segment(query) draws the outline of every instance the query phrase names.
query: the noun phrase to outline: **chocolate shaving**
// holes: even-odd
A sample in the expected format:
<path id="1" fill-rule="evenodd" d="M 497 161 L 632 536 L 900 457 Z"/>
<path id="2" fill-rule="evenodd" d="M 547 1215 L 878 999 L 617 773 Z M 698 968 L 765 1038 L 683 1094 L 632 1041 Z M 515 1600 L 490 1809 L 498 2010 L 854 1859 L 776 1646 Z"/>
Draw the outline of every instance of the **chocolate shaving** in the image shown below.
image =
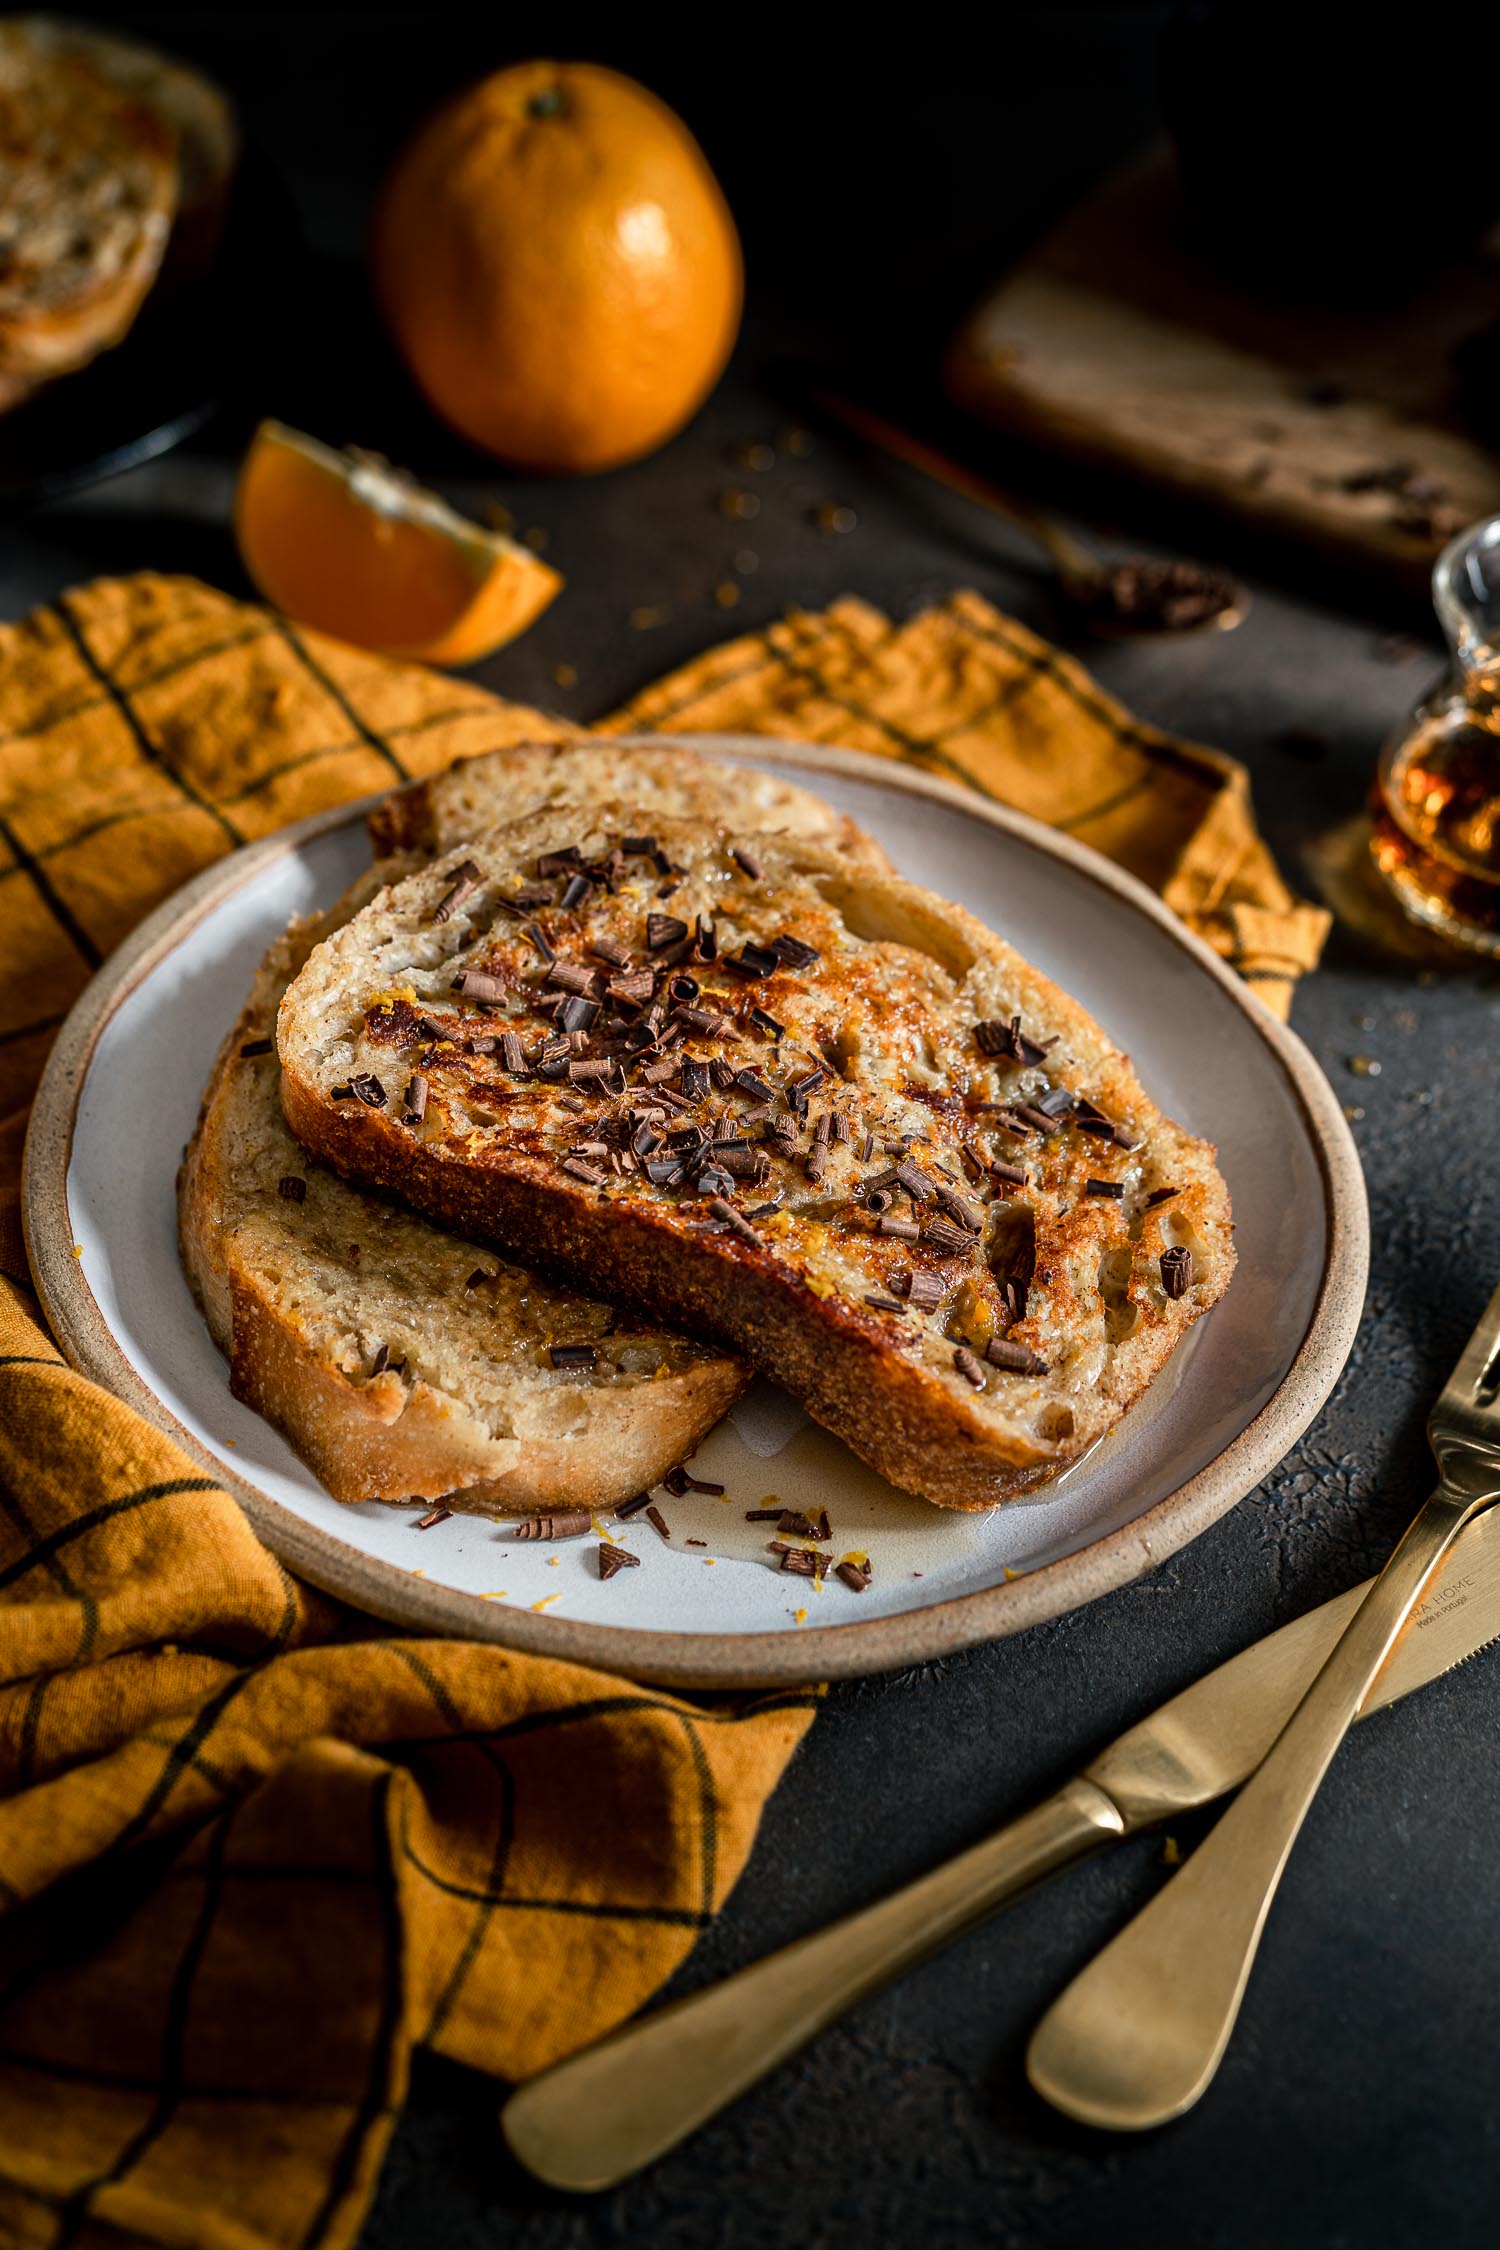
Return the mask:
<path id="1" fill-rule="evenodd" d="M 555 987 L 564 992 L 592 998 L 600 991 L 599 973 L 583 964 L 554 959 L 544 982 L 547 987 Z"/>
<path id="2" fill-rule="evenodd" d="M 370 1073 L 364 1073 L 351 1077 L 349 1084 L 350 1092 L 364 1105 L 373 1108 L 384 1108 L 387 1099 L 386 1090 L 380 1080 Z"/>
<path id="3" fill-rule="evenodd" d="M 671 1534 L 666 1521 L 657 1507 L 649 1504 L 645 1510 L 646 1519 L 665 1543 L 670 1543 Z"/>
<path id="4" fill-rule="evenodd" d="M 872 1573 L 868 1563 L 861 1565 L 846 1560 L 839 1563 L 836 1568 L 836 1575 L 853 1592 L 862 1593 L 868 1589 L 872 1581 Z"/>
<path id="5" fill-rule="evenodd" d="M 722 1496 L 725 1488 L 722 1484 L 698 1479 L 692 1475 L 685 1462 L 679 1462 L 668 1469 L 660 1480 L 667 1491 L 674 1497 L 680 1497 L 690 1490 L 713 1496 Z"/>
<path id="6" fill-rule="evenodd" d="M 761 880 L 764 871 L 761 861 L 751 852 L 743 846 L 736 845 L 731 848 L 730 856 L 753 882 Z"/>
<path id="7" fill-rule="evenodd" d="M 923 1229 L 921 1239 L 942 1255 L 953 1255 L 974 1250 L 975 1238 L 945 1217 L 937 1217 L 928 1222 Z"/>
<path id="8" fill-rule="evenodd" d="M 621 838 L 619 849 L 626 856 L 655 857 L 657 850 L 657 839 L 653 836 L 626 836 Z"/>
<path id="9" fill-rule="evenodd" d="M 1090 1177 L 1085 1182 L 1085 1194 L 1090 1197 L 1122 1200 L 1126 1192 L 1124 1182 L 1106 1180 Z"/>
<path id="10" fill-rule="evenodd" d="M 1027 1126 L 1047 1136 L 1054 1134 L 1059 1130 L 1059 1121 L 1049 1116 L 1030 1102 L 1019 1102 L 1014 1105 L 1014 1116 Z"/>
<path id="11" fill-rule="evenodd" d="M 409 1078 L 404 1098 L 404 1108 L 402 1122 L 409 1127 L 415 1127 L 421 1123 L 425 1115 L 429 1092 L 429 1082 L 423 1074 L 415 1072 Z"/>
<path id="12" fill-rule="evenodd" d="M 417 1521 L 415 1528 L 421 1531 L 428 1530 L 451 1518 L 454 1511 L 441 1506 L 435 1506 Z"/>
<path id="13" fill-rule="evenodd" d="M 984 1389 L 986 1380 L 983 1367 L 972 1351 L 960 1345 L 954 1352 L 953 1364 L 956 1370 L 975 1388 Z"/>
<path id="14" fill-rule="evenodd" d="M 556 960 L 556 951 L 540 927 L 533 923 L 529 923 L 523 927 L 522 935 L 527 938 L 544 962 L 550 964 Z"/>
<path id="15" fill-rule="evenodd" d="M 294 1175 L 282 1176 L 278 1183 L 278 1194 L 282 1199 L 295 1204 L 301 1204 L 306 1200 L 307 1184 L 304 1178 Z"/>
<path id="16" fill-rule="evenodd" d="M 573 911 L 586 901 L 594 888 L 593 880 L 581 873 L 576 873 L 567 881 L 558 904 L 562 911 Z"/>
<path id="17" fill-rule="evenodd" d="M 978 1022 L 974 1028 L 974 1034 L 982 1052 L 995 1057 L 1005 1057 L 1019 1064 L 1033 1066 L 1044 1060 L 1052 1042 L 1042 1045 L 1021 1032 L 1020 1019 L 1018 1015 L 1005 1022 L 995 1019 Z"/>
<path id="18" fill-rule="evenodd" d="M 766 1032 L 774 1040 L 784 1037 L 785 1027 L 764 1009 L 757 1007 L 750 1010 L 750 1019 Z"/>
<path id="19" fill-rule="evenodd" d="M 593 1527 L 589 1511 L 580 1509 L 538 1514 L 524 1519 L 509 1535 L 516 1541 L 548 1542 L 576 1537 L 586 1533 Z"/>
<path id="20" fill-rule="evenodd" d="M 1181 1299 L 1193 1280 L 1193 1259 L 1191 1250 L 1184 1245 L 1175 1245 L 1162 1252 L 1159 1263 L 1162 1286 L 1168 1298 L 1174 1300 Z"/>
<path id="21" fill-rule="evenodd" d="M 508 987 L 505 979 L 491 973 L 467 968 L 454 981 L 454 990 L 482 1004 L 501 1002 L 507 997 Z"/>
<path id="22" fill-rule="evenodd" d="M 562 1030 L 569 1033 L 590 1030 L 598 1020 L 601 1012 L 600 1002 L 577 995 L 568 995 L 557 1014 L 557 1022 Z"/>
<path id="23" fill-rule="evenodd" d="M 1024 1168 L 994 1160 L 989 1166 L 990 1177 L 1003 1184 L 1025 1187 L 1029 1182 L 1029 1176 Z"/>
<path id="24" fill-rule="evenodd" d="M 781 964 L 776 952 L 747 941 L 736 955 L 726 956 L 724 966 L 751 980 L 763 979 L 773 974 Z"/>
<path id="25" fill-rule="evenodd" d="M 677 917 L 652 911 L 647 915 L 645 940 L 648 950 L 655 952 L 676 944 L 688 937 L 688 924 Z"/>
<path id="26" fill-rule="evenodd" d="M 586 1343 L 552 1345 L 548 1347 L 550 1363 L 554 1369 L 592 1369 L 597 1365 L 598 1355 L 595 1346 Z"/>
<path id="27" fill-rule="evenodd" d="M 755 1228 L 738 1209 L 720 1196 L 716 1196 L 709 1204 L 710 1213 L 742 1238 L 751 1241 L 760 1241 Z M 700 1179 L 707 1178 L 706 1172 Z"/>
<path id="28" fill-rule="evenodd" d="M 627 967 L 630 960 L 629 950 L 617 941 L 606 936 L 600 936 L 589 941 L 588 950 L 591 954 L 615 967 Z"/>
<path id="29" fill-rule="evenodd" d="M 867 1293 L 863 1299 L 864 1304 L 872 1309 L 904 1315 L 907 1308 L 901 1301 L 876 1293 Z"/>
<path id="30" fill-rule="evenodd" d="M 939 1186 L 935 1191 L 936 1197 L 944 1212 L 959 1226 L 976 1235 L 981 1231 L 982 1219 L 955 1190 Z"/>
<path id="31" fill-rule="evenodd" d="M 1045 1375 L 1048 1371 L 1047 1364 L 1032 1350 L 1024 1344 L 1007 1339 L 993 1338 L 986 1344 L 984 1356 L 989 1363 L 1005 1371 L 1035 1376 Z"/>
<path id="32" fill-rule="evenodd" d="M 1181 1191 L 1177 1187 L 1169 1186 L 1154 1190 L 1145 1200 L 1144 1208 L 1150 1210 L 1176 1197 Z"/>
<path id="33" fill-rule="evenodd" d="M 651 1491 L 646 1490 L 626 1501 L 617 1504 L 613 1511 L 617 1520 L 628 1520 L 644 1511 L 651 1503 Z"/>
<path id="34" fill-rule="evenodd" d="M 433 910 L 432 921 L 444 924 L 476 890 L 483 880 L 482 872 L 472 860 L 465 860 L 454 872 L 453 880 Z"/>
<path id="35" fill-rule="evenodd" d="M 603 1581 L 607 1581 L 625 1567 L 639 1567 L 640 1557 L 608 1542 L 601 1541 L 598 1550 L 598 1576 Z"/>
<path id="36" fill-rule="evenodd" d="M 504 1069 L 511 1075 L 523 1075 L 528 1067 L 522 1041 L 516 1033 L 508 1031 L 500 1036 L 500 1054 Z"/>
<path id="37" fill-rule="evenodd" d="M 609 1175 L 583 1160 L 570 1156 L 561 1163 L 560 1170 L 565 1174 L 591 1185 L 600 1186 L 607 1184 Z"/>
<path id="38" fill-rule="evenodd" d="M 939 1276 L 926 1272 L 913 1272 L 908 1279 L 906 1287 L 907 1302 L 915 1309 L 925 1312 L 936 1309 L 944 1296 L 944 1285 Z"/>
<path id="39" fill-rule="evenodd" d="M 811 1577 L 819 1577 L 827 1559 L 807 1549 L 782 1546 L 778 1543 L 772 1543 L 773 1550 L 780 1554 L 780 1568 L 783 1572 Z"/>
<path id="40" fill-rule="evenodd" d="M 820 958 L 817 949 L 794 937 L 783 934 L 771 940 L 770 950 L 782 966 L 794 969 L 806 969 Z"/>
<path id="41" fill-rule="evenodd" d="M 878 1220 L 876 1231 L 879 1235 L 907 1241 L 917 1241 L 922 1231 L 918 1222 L 902 1217 L 892 1217 L 882 1214 Z"/>

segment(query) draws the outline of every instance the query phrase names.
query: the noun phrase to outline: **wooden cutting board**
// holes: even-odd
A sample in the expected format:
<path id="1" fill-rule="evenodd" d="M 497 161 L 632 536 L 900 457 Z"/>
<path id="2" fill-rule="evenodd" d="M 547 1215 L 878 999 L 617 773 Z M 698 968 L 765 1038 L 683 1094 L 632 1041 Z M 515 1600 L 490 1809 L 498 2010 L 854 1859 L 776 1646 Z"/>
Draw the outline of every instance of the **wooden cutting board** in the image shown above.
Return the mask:
<path id="1" fill-rule="evenodd" d="M 995 426 L 1083 463 L 1143 479 L 1306 550 L 1413 588 L 1424 586 L 1435 555 L 1459 527 L 1500 509 L 1500 459 L 1467 428 L 1456 397 L 1453 348 L 1500 319 L 1500 253 L 1493 241 L 1430 279 L 1399 305 L 1372 309 L 1258 298 L 1249 285 L 1219 271 L 1195 244 L 1170 151 L 1154 150 L 1109 178 L 1033 248 L 966 321 L 949 352 L 948 385 L 957 401 Z"/>

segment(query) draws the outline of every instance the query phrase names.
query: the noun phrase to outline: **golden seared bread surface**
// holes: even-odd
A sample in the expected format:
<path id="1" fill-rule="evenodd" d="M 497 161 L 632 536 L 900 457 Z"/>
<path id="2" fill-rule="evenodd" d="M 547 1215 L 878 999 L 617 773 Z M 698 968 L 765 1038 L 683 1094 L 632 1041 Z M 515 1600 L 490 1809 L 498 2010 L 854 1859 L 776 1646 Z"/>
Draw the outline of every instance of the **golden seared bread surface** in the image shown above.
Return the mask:
<path id="1" fill-rule="evenodd" d="M 438 775 L 415 782 L 385 798 L 368 817 L 371 841 L 378 856 L 411 850 L 436 855 L 490 828 L 555 805 L 630 804 L 662 820 L 716 820 L 748 832 L 786 833 L 821 842 L 863 865 L 889 871 L 888 856 L 857 824 L 810 791 L 763 770 L 722 762 L 683 745 L 641 746 L 595 737 L 563 744 L 522 744 L 460 760 Z"/>
<path id="2" fill-rule="evenodd" d="M 1161 1114 L 1104 1031 L 1074 1002 L 962 909 L 813 841 L 652 817 L 638 807 L 550 808 L 478 836 L 380 895 L 314 951 L 282 1001 L 278 1025 L 284 1111 L 298 1139 L 348 1177 L 400 1196 L 438 1221 L 726 1345 L 787 1387 L 888 1479 L 948 1507 L 983 1508 L 1032 1488 L 1108 1432 L 1228 1283 L 1234 1264 L 1228 1196 L 1209 1147 Z"/>
<path id="3" fill-rule="evenodd" d="M 232 1392 L 272 1419 L 339 1500 L 444 1498 L 450 1507 L 513 1511 L 612 1504 L 661 1479 L 733 1402 L 745 1379 L 736 1362 L 454 1237 L 393 1202 L 363 1193 L 305 1155 L 282 1118 L 273 1032 L 279 999 L 320 938 L 382 884 L 377 868 L 329 916 L 297 925 L 271 949 L 217 1061 L 178 1181 L 182 1261 L 217 1342 L 230 1359 Z"/>

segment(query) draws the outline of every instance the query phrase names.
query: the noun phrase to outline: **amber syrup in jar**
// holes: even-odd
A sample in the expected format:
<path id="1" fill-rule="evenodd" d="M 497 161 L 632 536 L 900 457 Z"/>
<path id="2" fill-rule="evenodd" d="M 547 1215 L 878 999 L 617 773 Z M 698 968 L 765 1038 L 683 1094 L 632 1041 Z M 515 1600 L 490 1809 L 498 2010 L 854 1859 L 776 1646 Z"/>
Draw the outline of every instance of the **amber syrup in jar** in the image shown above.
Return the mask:
<path id="1" fill-rule="evenodd" d="M 1470 949 L 1500 955 L 1500 645 L 1500 518 L 1493 518 L 1462 535 L 1441 556 L 1434 572 L 1434 601 L 1450 643 L 1454 668 L 1388 743 L 1380 761 L 1372 802 L 1372 854 L 1378 871 L 1409 918 Z"/>

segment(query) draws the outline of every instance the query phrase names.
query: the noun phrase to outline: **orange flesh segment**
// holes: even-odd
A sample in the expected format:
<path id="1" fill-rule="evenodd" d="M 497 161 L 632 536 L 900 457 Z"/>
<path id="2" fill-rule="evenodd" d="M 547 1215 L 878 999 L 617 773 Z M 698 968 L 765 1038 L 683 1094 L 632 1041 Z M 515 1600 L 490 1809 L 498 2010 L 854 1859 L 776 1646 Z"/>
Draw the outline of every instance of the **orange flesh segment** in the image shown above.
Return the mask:
<path id="1" fill-rule="evenodd" d="M 302 622 L 361 647 L 443 663 L 470 662 L 522 632 L 559 591 L 562 579 L 533 555 L 475 529 L 472 541 L 371 503 L 344 477 L 277 438 L 263 434 L 254 441 L 242 473 L 235 509 L 241 557 L 258 588 L 273 605 Z"/>

